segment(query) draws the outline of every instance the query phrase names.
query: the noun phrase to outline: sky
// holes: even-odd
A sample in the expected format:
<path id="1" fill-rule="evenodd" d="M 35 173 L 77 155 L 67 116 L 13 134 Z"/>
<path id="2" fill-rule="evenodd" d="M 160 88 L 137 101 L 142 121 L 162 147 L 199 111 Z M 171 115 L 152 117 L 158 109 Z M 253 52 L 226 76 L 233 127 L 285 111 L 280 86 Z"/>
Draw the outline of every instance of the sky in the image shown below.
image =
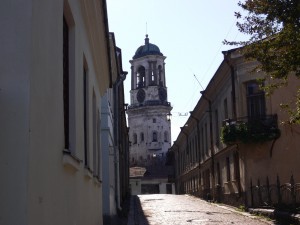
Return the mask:
<path id="1" fill-rule="evenodd" d="M 188 118 L 189 112 L 193 110 L 201 96 L 200 92 L 205 88 L 224 58 L 222 52 L 234 47 L 221 44 L 224 39 L 231 40 L 240 40 L 244 37 L 238 30 L 236 26 L 236 19 L 233 13 L 242 9 L 237 5 L 238 1 L 224 0 L 115 0 L 107 0 L 109 31 L 115 34 L 116 45 L 122 49 L 123 70 L 128 71 L 128 75 L 125 81 L 125 102 L 130 104 L 130 76 L 131 72 L 129 60 L 131 60 L 137 48 L 144 44 L 145 35 L 148 34 L 150 43 L 157 45 L 166 58 L 165 63 L 166 86 L 168 87 L 168 100 L 173 107 L 171 125 L 172 141 L 175 141 L 180 131 L 180 127 L 184 125 Z"/>

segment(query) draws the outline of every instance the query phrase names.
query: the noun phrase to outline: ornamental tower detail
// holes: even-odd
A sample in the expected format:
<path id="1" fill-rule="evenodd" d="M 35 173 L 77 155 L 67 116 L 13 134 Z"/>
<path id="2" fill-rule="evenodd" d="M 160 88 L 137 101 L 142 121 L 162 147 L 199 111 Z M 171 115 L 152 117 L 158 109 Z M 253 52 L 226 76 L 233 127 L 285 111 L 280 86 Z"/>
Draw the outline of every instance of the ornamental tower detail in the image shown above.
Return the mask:
<path id="1" fill-rule="evenodd" d="M 145 44 L 139 47 L 130 61 L 131 65 L 131 79 L 130 104 L 127 111 L 128 117 L 129 132 L 131 145 L 130 148 L 130 166 L 146 166 L 153 162 L 153 158 L 158 159 L 164 159 L 168 150 L 171 146 L 171 125 L 167 117 L 172 109 L 170 102 L 168 100 L 165 71 L 165 61 L 166 57 L 162 54 L 157 46 L 149 42 L 148 34 L 146 35 Z"/>

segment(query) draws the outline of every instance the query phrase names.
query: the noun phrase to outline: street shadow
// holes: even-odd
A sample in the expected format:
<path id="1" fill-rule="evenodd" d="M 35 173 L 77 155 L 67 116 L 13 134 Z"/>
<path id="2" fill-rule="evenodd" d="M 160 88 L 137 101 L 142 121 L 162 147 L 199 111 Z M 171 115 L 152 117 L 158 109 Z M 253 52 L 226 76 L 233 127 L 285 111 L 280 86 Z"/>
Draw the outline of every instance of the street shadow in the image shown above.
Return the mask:
<path id="1" fill-rule="evenodd" d="M 134 195 L 132 197 L 132 201 L 133 207 L 130 208 L 134 210 L 133 215 L 134 225 L 150 225 L 148 220 L 147 217 L 151 216 L 146 214 L 148 213 L 146 212 L 144 212 L 141 205 L 141 202 L 138 196 Z M 132 224 L 127 224 L 130 225 Z"/>

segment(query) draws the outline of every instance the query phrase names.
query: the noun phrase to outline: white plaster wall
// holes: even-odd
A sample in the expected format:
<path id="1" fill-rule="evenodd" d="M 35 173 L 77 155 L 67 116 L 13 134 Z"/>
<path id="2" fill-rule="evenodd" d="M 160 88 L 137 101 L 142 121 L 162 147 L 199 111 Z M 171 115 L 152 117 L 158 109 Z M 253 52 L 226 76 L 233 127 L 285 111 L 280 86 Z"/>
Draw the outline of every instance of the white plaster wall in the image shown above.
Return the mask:
<path id="1" fill-rule="evenodd" d="M 100 182 L 95 178 L 91 172 L 85 169 L 82 163 L 74 167 L 63 163 L 64 157 L 62 152 L 64 148 L 62 76 L 62 27 L 63 1 L 59 0 L 37 1 L 5 1 L 1 2 L 0 15 L 1 26 L 3 30 L 0 36 L 3 47 L 0 52 L 1 58 L 0 66 L 2 71 L 0 79 L 0 98 L 2 111 L 0 118 L 3 129 L 1 129 L 0 154 L 0 167 L 2 182 L 0 194 L 0 224 L 11 225 L 20 224 L 24 225 L 55 224 L 59 225 L 102 224 L 102 191 Z M 75 22 L 75 46 L 74 89 L 70 90 L 74 98 L 73 105 L 72 126 L 72 145 L 75 156 L 81 160 L 83 159 L 83 81 L 82 76 L 84 55 L 88 64 L 89 82 L 89 133 L 92 134 L 92 92 L 96 93 L 97 111 L 101 112 L 100 105 L 100 90 L 95 70 L 91 51 L 81 13 L 80 1 L 69 1 Z M 93 160 L 92 147 L 89 151 L 91 169 Z M 88 140 L 91 147 L 93 142 L 91 134 Z M 102 68 L 105 76 L 106 68 Z"/>
<path id="2" fill-rule="evenodd" d="M 106 93 L 102 98 L 102 102 L 101 103 L 102 107 L 101 118 L 101 130 L 102 128 L 101 136 L 102 142 L 101 140 L 102 148 L 102 168 L 105 173 L 103 173 L 103 194 L 102 192 L 103 200 L 103 214 L 108 216 L 112 215 L 116 215 L 116 211 L 115 190 L 116 190 L 115 183 L 115 160 L 114 158 L 115 154 L 114 150 L 113 131 L 113 122 L 112 113 L 110 105 L 112 105 L 110 97 L 111 95 L 112 89 L 108 89 Z"/>
<path id="3" fill-rule="evenodd" d="M 141 180 L 139 179 L 130 179 L 130 185 L 131 191 L 131 195 L 137 195 L 141 194 Z"/>
<path id="4" fill-rule="evenodd" d="M 130 153 L 131 161 L 133 157 L 137 160 L 139 160 L 141 156 L 144 159 L 148 159 L 148 154 L 151 159 L 154 153 L 158 155 L 162 154 L 166 155 L 166 153 L 170 147 L 171 140 L 170 139 L 170 121 L 167 121 L 166 115 L 167 111 L 164 106 L 156 106 L 143 109 L 143 110 L 133 114 L 129 114 L 128 118 L 129 128 L 130 126 L 129 135 L 131 143 Z M 157 142 L 152 142 L 152 134 L 155 130 L 157 133 Z M 168 140 L 166 143 L 164 140 L 164 133 L 166 130 L 168 133 Z M 137 135 L 137 142 L 138 143 L 134 144 L 133 139 L 133 135 L 135 132 Z M 144 141 L 140 141 L 140 135 L 143 131 L 144 135 Z M 153 123 L 153 119 L 155 119 L 157 123 Z"/>

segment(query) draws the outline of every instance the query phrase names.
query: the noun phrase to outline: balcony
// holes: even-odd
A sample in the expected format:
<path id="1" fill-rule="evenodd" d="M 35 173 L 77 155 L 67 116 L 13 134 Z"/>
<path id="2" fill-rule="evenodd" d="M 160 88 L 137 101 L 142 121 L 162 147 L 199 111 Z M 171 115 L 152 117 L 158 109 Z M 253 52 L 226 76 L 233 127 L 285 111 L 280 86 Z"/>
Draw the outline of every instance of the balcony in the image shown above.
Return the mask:
<path id="1" fill-rule="evenodd" d="M 223 125 L 221 131 L 221 141 L 227 145 L 231 144 L 240 143 L 261 143 L 279 138 L 280 136 L 280 130 L 278 127 L 277 115 L 264 115 L 266 116 L 252 117 L 241 117 L 236 120 L 232 120 L 228 119 L 223 121 Z"/>

